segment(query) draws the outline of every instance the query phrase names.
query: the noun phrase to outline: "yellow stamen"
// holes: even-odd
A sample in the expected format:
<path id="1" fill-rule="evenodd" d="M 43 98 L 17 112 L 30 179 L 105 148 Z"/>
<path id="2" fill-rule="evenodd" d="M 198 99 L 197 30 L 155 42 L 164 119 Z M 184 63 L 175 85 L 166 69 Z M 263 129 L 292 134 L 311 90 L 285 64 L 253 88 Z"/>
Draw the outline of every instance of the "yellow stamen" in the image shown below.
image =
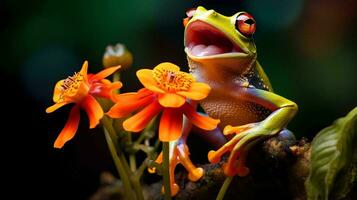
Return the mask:
<path id="1" fill-rule="evenodd" d="M 68 76 L 68 78 L 64 80 L 60 86 L 60 91 L 61 91 L 60 95 L 59 102 L 64 101 L 66 97 L 74 97 L 78 92 L 78 91 L 82 84 L 84 80 L 84 76 L 82 74 L 78 73 L 74 73 L 74 75 L 72 76 Z"/>
<path id="2" fill-rule="evenodd" d="M 194 79 L 190 74 L 176 70 L 177 69 L 172 69 L 169 67 L 162 66 L 158 66 L 153 69 L 154 78 L 160 88 L 168 92 L 187 91 L 191 86 L 191 85 L 194 81 Z"/>

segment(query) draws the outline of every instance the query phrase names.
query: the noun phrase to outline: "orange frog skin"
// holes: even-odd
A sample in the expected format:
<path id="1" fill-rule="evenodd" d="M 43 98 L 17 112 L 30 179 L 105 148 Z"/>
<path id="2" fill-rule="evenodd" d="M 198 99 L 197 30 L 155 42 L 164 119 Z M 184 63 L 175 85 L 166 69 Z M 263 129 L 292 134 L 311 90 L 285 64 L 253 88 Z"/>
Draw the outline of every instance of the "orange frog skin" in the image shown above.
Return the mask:
<path id="1" fill-rule="evenodd" d="M 200 82 L 206 83 L 212 88 L 208 97 L 199 103 L 209 116 L 221 120 L 219 126 L 224 135 L 234 134 L 229 141 L 216 151 L 210 151 L 207 158 L 213 163 L 219 162 L 222 155 L 226 153 L 231 152 L 224 170 L 227 175 L 235 175 L 244 176 L 248 174 L 249 170 L 245 165 L 245 160 L 249 150 L 258 142 L 281 132 L 287 125 L 299 109 L 295 103 L 274 93 L 268 78 L 257 60 L 256 46 L 252 37 L 256 27 L 255 19 L 247 12 L 239 12 L 231 16 L 224 16 L 212 10 L 207 10 L 201 6 L 186 13 L 188 17 L 184 19 L 185 31 L 185 49 L 191 74 Z"/>

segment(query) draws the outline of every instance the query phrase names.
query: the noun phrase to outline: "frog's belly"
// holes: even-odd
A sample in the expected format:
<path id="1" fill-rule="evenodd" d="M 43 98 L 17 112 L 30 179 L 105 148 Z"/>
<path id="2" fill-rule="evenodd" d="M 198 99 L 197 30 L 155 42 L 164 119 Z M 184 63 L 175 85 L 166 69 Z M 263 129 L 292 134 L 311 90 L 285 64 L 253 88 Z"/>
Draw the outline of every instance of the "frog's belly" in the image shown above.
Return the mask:
<path id="1" fill-rule="evenodd" d="M 223 128 L 227 125 L 237 126 L 249 123 L 256 122 L 260 121 L 266 118 L 271 112 L 271 111 L 258 104 L 239 99 L 236 99 L 229 96 L 218 96 L 214 97 L 210 96 L 201 103 L 201 105 L 207 114 L 211 117 L 221 120 L 220 127 Z"/>

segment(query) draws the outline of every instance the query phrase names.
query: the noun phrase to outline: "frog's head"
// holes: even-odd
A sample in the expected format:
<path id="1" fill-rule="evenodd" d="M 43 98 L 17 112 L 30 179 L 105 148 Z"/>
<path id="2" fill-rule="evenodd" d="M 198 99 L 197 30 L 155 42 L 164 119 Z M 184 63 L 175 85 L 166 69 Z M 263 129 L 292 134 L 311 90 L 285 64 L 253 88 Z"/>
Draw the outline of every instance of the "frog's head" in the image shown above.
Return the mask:
<path id="1" fill-rule="evenodd" d="M 252 38 L 256 28 L 256 24 L 255 21 L 251 15 L 245 12 L 239 12 L 231 16 L 225 16 L 218 13 L 213 10 L 207 10 L 201 6 L 195 9 L 192 9 L 186 12 L 187 16 L 183 21 L 185 28 L 185 35 L 184 39 L 185 51 L 190 62 L 200 66 L 213 66 L 227 67 L 230 71 L 232 70 L 242 72 L 256 59 L 256 49 L 255 44 Z"/>

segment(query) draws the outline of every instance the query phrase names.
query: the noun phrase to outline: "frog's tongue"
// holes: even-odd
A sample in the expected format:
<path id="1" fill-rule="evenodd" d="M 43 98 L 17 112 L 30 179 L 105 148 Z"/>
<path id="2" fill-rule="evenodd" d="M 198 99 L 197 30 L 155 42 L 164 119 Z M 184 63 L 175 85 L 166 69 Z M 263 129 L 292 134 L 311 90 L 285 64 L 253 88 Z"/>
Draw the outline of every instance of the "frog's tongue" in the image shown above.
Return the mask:
<path id="1" fill-rule="evenodd" d="M 200 21 L 195 21 L 189 25 L 186 29 L 185 36 L 185 45 L 193 56 L 201 57 L 208 56 L 237 52 L 243 52 L 241 48 L 237 45 L 233 44 L 233 42 L 222 32 L 213 26 L 204 22 Z"/>
<path id="2" fill-rule="evenodd" d="M 222 46 L 211 44 L 207 45 L 203 44 L 194 45 L 196 44 L 191 43 L 188 47 L 192 55 L 200 57 L 203 56 L 208 56 L 212 55 L 221 54 L 228 52 L 229 50 L 223 46 Z"/>

